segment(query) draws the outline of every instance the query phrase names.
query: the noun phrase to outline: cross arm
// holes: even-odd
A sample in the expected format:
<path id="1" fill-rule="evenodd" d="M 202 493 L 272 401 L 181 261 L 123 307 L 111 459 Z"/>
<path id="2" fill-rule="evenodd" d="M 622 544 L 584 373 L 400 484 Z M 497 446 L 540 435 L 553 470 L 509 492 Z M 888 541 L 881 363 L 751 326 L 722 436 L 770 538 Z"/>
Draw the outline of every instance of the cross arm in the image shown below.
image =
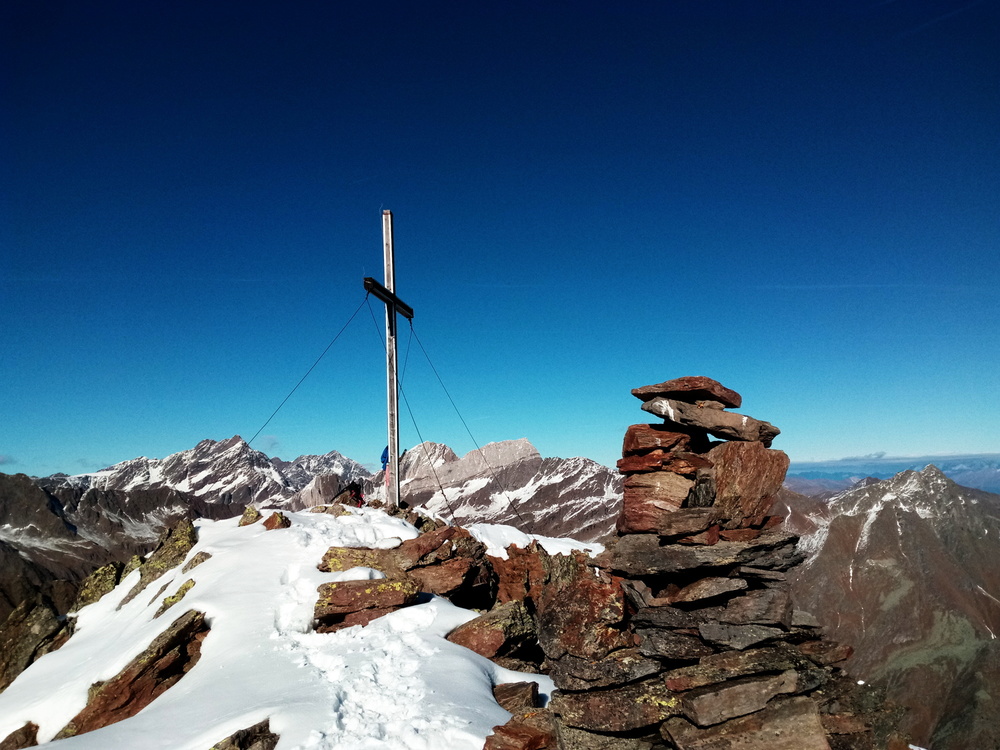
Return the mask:
<path id="1" fill-rule="evenodd" d="M 384 286 L 371 277 L 364 277 L 364 287 L 366 291 L 372 294 L 385 303 L 395 306 L 396 311 L 408 319 L 412 319 L 414 315 L 413 309 Z"/>

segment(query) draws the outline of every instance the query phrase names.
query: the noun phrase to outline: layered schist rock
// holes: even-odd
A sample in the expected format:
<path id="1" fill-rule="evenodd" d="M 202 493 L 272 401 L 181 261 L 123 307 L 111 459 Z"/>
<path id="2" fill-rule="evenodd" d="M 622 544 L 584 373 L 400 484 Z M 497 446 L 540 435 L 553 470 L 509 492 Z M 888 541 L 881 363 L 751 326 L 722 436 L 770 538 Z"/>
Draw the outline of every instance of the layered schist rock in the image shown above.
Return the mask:
<path id="1" fill-rule="evenodd" d="M 779 431 L 767 422 L 727 411 L 743 402 L 738 394 L 707 377 L 689 377 L 633 390 L 646 411 L 664 417 L 664 423 L 634 425 L 627 430 L 620 470 L 625 476 L 623 507 L 617 523 L 618 539 L 593 561 L 583 561 L 549 582 L 537 600 L 538 638 L 557 689 L 552 705 L 564 750 L 635 750 L 664 747 L 679 750 L 815 750 L 903 747 L 891 728 L 891 715 L 876 697 L 865 693 L 838 668 L 851 651 L 822 639 L 815 619 L 795 609 L 786 579 L 787 571 L 803 560 L 794 535 L 783 530 L 769 511 L 789 463 L 784 453 L 768 448 Z"/>

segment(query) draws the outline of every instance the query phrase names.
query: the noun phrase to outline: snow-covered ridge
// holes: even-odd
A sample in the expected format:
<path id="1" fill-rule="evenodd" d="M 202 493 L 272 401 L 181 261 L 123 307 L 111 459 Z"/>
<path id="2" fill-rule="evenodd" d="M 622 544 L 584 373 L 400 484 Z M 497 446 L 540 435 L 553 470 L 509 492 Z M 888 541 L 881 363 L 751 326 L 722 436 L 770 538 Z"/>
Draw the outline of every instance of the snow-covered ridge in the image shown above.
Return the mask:
<path id="1" fill-rule="evenodd" d="M 291 527 L 268 532 L 261 524 L 239 528 L 237 519 L 196 522 L 199 539 L 187 559 L 206 552 L 212 557 L 184 573 L 180 565 L 139 596 L 117 609 L 139 576 L 135 571 L 106 597 L 78 612 L 75 633 L 62 648 L 44 656 L 22 673 L 0 697 L 0 738 L 31 721 L 39 726 L 39 743 L 47 742 L 85 706 L 90 685 L 112 677 L 189 608 L 206 613 L 211 629 L 201 646 L 201 659 L 181 680 L 134 717 L 60 742 L 68 750 L 104 750 L 110 746 L 173 750 L 203 750 L 240 729 L 268 719 L 282 749 L 332 750 L 377 748 L 479 750 L 492 728 L 510 718 L 492 697 L 493 684 L 534 678 L 544 695 L 554 689 L 549 678 L 511 672 L 443 638 L 451 629 L 477 616 L 440 598 L 394 612 L 370 623 L 323 635 L 311 630 L 318 585 L 327 581 L 383 578 L 379 571 L 358 567 L 342 573 L 322 573 L 315 566 L 329 546 L 392 547 L 419 534 L 410 524 L 374 509 L 360 507 L 341 517 L 315 513 L 290 513 Z M 163 599 L 173 595 L 187 579 L 195 582 L 178 605 L 156 620 L 153 616 Z M 475 534 L 496 544 L 517 531 L 480 526 Z M 554 540 L 566 550 L 581 547 L 567 540 Z"/>
<path id="2" fill-rule="evenodd" d="M 335 451 L 321 456 L 306 455 L 287 462 L 267 455 L 252 448 L 238 435 L 223 441 L 204 440 L 191 449 L 176 453 L 161 459 L 141 457 L 125 461 L 97 472 L 57 478 L 60 485 L 77 489 L 123 490 L 167 488 L 192 495 L 210 502 L 228 502 L 234 499 L 242 503 L 296 507 L 296 497 L 316 476 L 334 474 L 344 482 L 367 479 L 371 474 L 359 464 Z"/>

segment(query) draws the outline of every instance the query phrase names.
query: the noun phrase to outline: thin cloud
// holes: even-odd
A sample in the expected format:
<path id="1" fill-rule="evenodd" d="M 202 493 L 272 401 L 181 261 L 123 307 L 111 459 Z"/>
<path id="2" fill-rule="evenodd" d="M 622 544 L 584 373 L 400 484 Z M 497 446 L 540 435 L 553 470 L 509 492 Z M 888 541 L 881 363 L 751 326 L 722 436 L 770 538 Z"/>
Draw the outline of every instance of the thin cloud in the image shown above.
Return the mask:
<path id="1" fill-rule="evenodd" d="M 0 454 L 0 465 L 14 465 L 20 463 L 17 459 L 12 456 L 4 454 Z"/>
<path id="2" fill-rule="evenodd" d="M 982 0 L 975 0 L 975 1 L 961 8 L 942 14 L 897 35 L 897 38 L 905 38 L 919 33 L 930 27 L 957 15 L 967 11 L 982 3 Z"/>

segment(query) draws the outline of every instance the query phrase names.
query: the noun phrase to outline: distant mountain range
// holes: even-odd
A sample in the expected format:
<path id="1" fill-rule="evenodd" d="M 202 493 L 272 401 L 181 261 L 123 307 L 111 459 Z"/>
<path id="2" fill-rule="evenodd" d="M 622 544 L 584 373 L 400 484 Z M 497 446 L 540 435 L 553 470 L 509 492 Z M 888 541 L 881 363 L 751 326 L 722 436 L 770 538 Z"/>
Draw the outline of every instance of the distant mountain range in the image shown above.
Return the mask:
<path id="1" fill-rule="evenodd" d="M 58 610 L 72 598 L 72 586 L 61 582 L 79 580 L 96 567 L 112 560 L 122 561 L 153 546 L 162 530 L 180 518 L 191 516 L 219 519 L 241 514 L 248 504 L 293 510 L 329 502 L 349 482 L 361 483 L 369 500 L 384 498 L 383 473 L 373 475 L 360 464 L 335 451 L 283 461 L 251 448 L 241 437 L 235 436 L 223 441 L 203 440 L 193 448 L 161 459 L 135 458 L 93 473 L 30 478 L 24 475 L 0 475 L 0 621 L 31 592 L 40 591 L 52 599 Z M 491 444 L 460 459 L 446 446 L 426 442 L 410 450 L 401 460 L 402 496 L 409 504 L 456 523 L 483 521 L 512 524 L 526 532 L 547 535 L 562 532 L 588 542 L 610 534 L 622 489 L 618 473 L 586 458 L 543 458 L 527 439 Z"/>
<path id="2" fill-rule="evenodd" d="M 943 750 L 1000 746 L 1000 730 L 995 721 L 1000 682 L 1000 533 L 1000 495 L 958 485 L 932 464 L 919 471 L 908 470 L 886 480 L 869 479 L 827 501 L 785 493 L 776 512 L 787 514 L 786 527 L 802 536 L 799 549 L 808 554 L 805 563 L 791 572 L 796 603 L 816 616 L 835 640 L 851 644 L 856 651 L 847 664 L 855 676 L 887 689 L 890 698 L 911 708 L 904 725 L 919 746 Z"/>
<path id="3" fill-rule="evenodd" d="M 972 454 L 947 456 L 894 457 L 874 455 L 819 462 L 802 462 L 792 461 L 785 483 L 791 491 L 810 496 L 831 496 L 855 484 L 866 477 L 886 479 L 905 471 L 919 471 L 932 463 L 946 476 L 961 485 L 1000 494 L 1000 454 Z"/>

